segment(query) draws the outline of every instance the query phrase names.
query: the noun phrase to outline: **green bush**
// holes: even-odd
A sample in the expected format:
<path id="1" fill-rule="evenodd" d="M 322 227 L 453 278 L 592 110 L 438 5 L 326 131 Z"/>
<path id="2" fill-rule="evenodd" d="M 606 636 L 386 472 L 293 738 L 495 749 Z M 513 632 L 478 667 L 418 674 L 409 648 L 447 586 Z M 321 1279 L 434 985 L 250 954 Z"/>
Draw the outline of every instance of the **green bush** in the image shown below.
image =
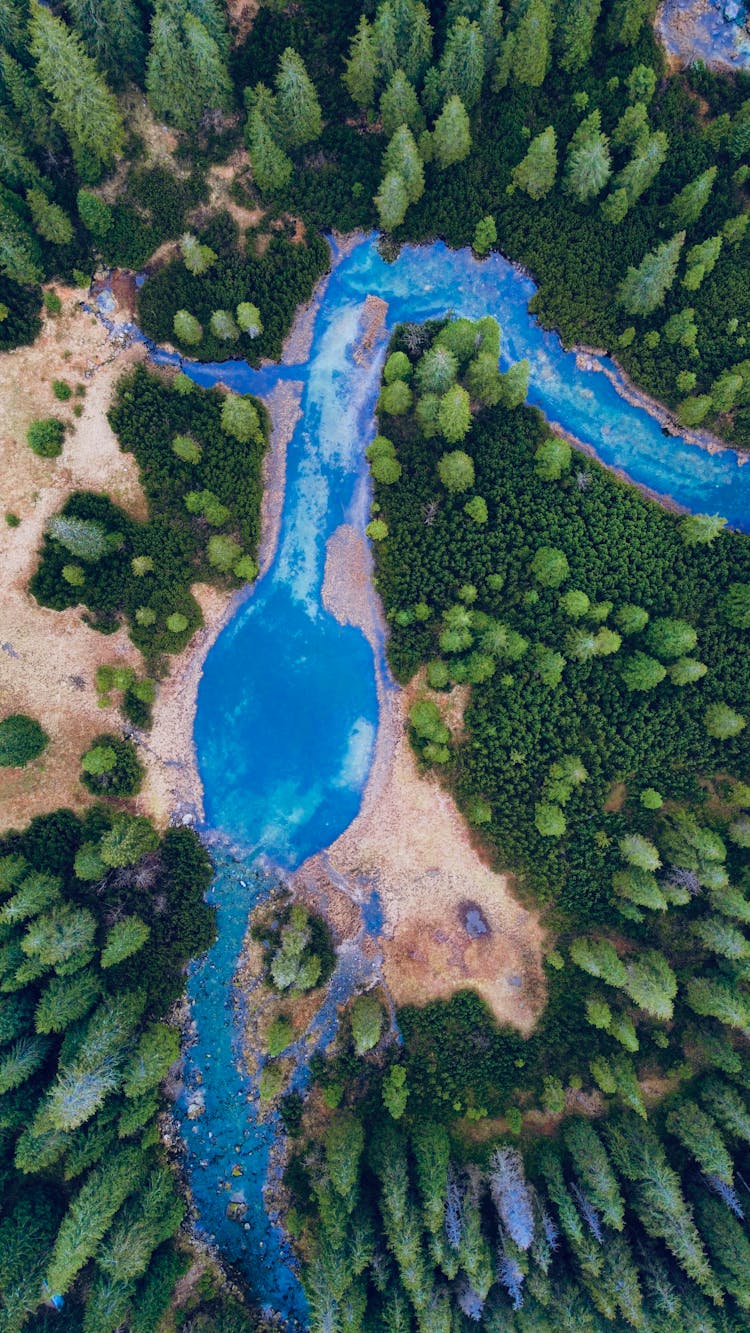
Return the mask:
<path id="1" fill-rule="evenodd" d="M 10 714 L 0 721 L 0 767 L 20 767 L 24 766 L 40 755 L 47 746 L 49 738 L 39 722 L 23 714 Z"/>
<path id="2" fill-rule="evenodd" d="M 42 457 L 51 458 L 59 456 L 62 451 L 65 429 L 65 424 L 61 419 L 54 417 L 33 421 L 27 431 L 26 440 L 33 452 Z"/>
<path id="3" fill-rule="evenodd" d="M 101 734 L 94 738 L 89 749 L 82 757 L 81 781 L 93 795 L 131 796 L 137 793 L 142 783 L 144 772 L 134 743 L 112 734 Z"/>

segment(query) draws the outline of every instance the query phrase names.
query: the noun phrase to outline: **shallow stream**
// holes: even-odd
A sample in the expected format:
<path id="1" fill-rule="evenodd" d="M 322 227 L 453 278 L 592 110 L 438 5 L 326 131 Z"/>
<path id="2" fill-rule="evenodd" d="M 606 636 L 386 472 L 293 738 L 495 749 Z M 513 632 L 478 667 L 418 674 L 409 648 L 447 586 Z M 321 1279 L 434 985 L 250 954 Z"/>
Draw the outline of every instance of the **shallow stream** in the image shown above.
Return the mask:
<path id="1" fill-rule="evenodd" d="M 260 1301 L 304 1322 L 304 1298 L 290 1269 L 281 1232 L 265 1213 L 262 1191 L 273 1145 L 273 1127 L 258 1120 L 255 1088 L 244 1072 L 238 1046 L 238 998 L 231 987 L 250 908 L 273 876 L 273 867 L 290 870 L 331 843 L 355 818 L 369 771 L 378 721 L 374 652 L 359 629 L 338 625 L 320 601 L 327 540 L 342 522 L 364 530 L 369 504 L 364 448 L 375 432 L 374 409 L 387 339 L 396 323 L 443 316 L 450 311 L 475 318 L 492 313 L 503 328 L 501 365 L 528 356 L 532 366 L 529 401 L 611 467 L 688 509 L 724 514 L 732 525 L 750 531 L 750 472 L 729 449 L 715 455 L 683 439 L 667 436 L 650 413 L 624 399 L 606 374 L 562 347 L 556 335 L 542 330 L 527 310 L 536 286 L 497 254 L 480 263 L 467 251 L 450 251 L 444 244 L 404 248 L 395 263 L 385 264 L 370 236 L 338 260 L 326 284 L 315 318 L 310 352 L 303 364 L 252 370 L 245 362 L 182 365 L 186 373 L 204 386 L 221 381 L 239 391 L 266 395 L 280 378 L 300 383 L 302 415 L 289 445 L 279 546 L 269 570 L 243 601 L 208 655 L 198 697 L 194 742 L 204 790 L 206 827 L 217 841 L 218 872 L 210 894 L 218 909 L 219 942 L 191 971 L 188 988 L 195 1039 L 186 1051 L 185 1096 L 179 1107 L 199 1225 L 243 1271 Z M 370 354 L 355 356 L 362 335 L 362 308 L 369 293 L 388 302 L 387 322 Z M 340 1000 L 350 993 L 356 970 L 348 959 L 336 972 L 333 992 Z M 615 366 L 602 357 L 594 363 L 622 383 Z M 336 1019 L 332 1012 L 319 1029 L 324 1041 Z M 173 363 L 179 358 L 157 351 L 154 360 Z"/>

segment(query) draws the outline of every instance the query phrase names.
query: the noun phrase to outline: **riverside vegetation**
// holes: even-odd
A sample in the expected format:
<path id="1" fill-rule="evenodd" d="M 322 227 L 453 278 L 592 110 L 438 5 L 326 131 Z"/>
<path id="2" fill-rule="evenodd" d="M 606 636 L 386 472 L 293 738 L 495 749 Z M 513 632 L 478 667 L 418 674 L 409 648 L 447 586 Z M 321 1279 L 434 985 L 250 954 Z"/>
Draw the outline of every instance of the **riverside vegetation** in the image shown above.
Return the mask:
<path id="1" fill-rule="evenodd" d="M 409 723 L 420 762 L 439 769 L 480 837 L 546 914 L 548 1006 L 530 1039 L 500 1029 L 474 994 L 398 1013 L 404 1047 L 389 1042 L 378 996 L 355 1000 L 304 1111 L 295 1094 L 281 1105 L 296 1146 L 287 1175 L 314 1329 L 360 1330 L 744 1329 L 750 1300 L 747 919 L 750 788 L 747 741 L 750 562 L 747 541 L 708 515 L 676 520 L 550 435 L 524 404 L 526 367 L 497 373 L 497 326 L 459 322 L 398 333 L 385 369 L 378 437 L 369 453 L 377 500 L 371 526 L 396 678 L 427 672 Z M 97 262 L 140 267 L 164 240 L 180 240 L 180 254 L 142 288 L 138 312 L 146 330 L 200 359 L 277 356 L 294 312 L 328 262 L 319 229 L 379 226 L 397 243 L 436 235 L 484 254 L 494 245 L 535 272 L 537 314 L 564 336 L 610 347 L 639 384 L 669 403 L 685 426 L 709 426 L 731 442 L 750 444 L 749 272 L 750 80 L 696 69 L 668 76 L 650 27 L 654 0 L 486 0 L 265 3 L 235 47 L 217 0 L 157 0 L 152 16 L 130 0 L 48 7 L 0 0 L 0 349 L 37 336 L 44 280 L 86 281 Z M 208 945 L 214 927 L 201 900 L 209 864 L 190 832 L 157 833 L 122 806 L 140 779 L 130 743 L 102 734 L 81 761 L 87 787 L 117 803 L 37 821 L 2 844 L 0 1119 L 4 1178 L 0 1231 L 4 1327 L 156 1328 L 185 1261 L 172 1241 L 184 1210 L 157 1143 L 158 1084 L 176 1055 L 174 1031 L 162 1023 L 188 957 Z M 103 632 L 124 619 L 148 662 L 145 682 L 102 667 L 99 692 L 121 691 L 126 717 L 144 726 L 162 656 L 182 649 L 201 620 L 189 586 L 199 577 L 233 587 L 256 574 L 260 463 L 268 426 L 259 404 L 136 371 L 120 388 L 111 423 L 140 464 L 150 519 L 135 524 L 103 495 L 74 495 L 49 526 L 31 590 L 50 607 L 80 605 Z M 208 168 L 244 143 L 251 168 L 231 185 L 237 203 L 264 209 L 271 243 L 222 215 L 204 218 Z M 149 165 L 122 93 L 133 87 L 177 134 L 173 166 Z M 37 722 L 16 716 L 1 720 L 0 763 L 34 762 L 47 740 Z M 451 736 L 441 706 L 454 683 L 472 686 L 464 739 Z M 193 1315 L 193 1327 L 243 1328 L 245 1315 L 210 1302 Z M 41 451 L 59 453 L 62 433 L 42 421 Z M 63 1314 L 36 1311 L 42 1297 L 66 1292 Z"/>
<path id="2" fill-rule="evenodd" d="M 750 542 L 707 515 L 674 517 L 551 434 L 538 413 L 524 406 L 526 366 L 496 369 L 500 330 L 491 318 L 397 330 L 385 365 L 377 436 L 367 450 L 376 491 L 369 532 L 375 543 L 378 586 L 390 623 L 389 662 L 402 682 L 424 665 L 427 685 L 410 710 L 411 739 L 421 762 L 442 771 L 471 825 L 518 876 L 518 892 L 546 908 L 548 1006 L 530 1039 L 500 1028 L 473 993 L 397 1014 L 404 1047 L 385 1041 L 384 1011 L 375 997 L 355 1002 L 334 1053 L 316 1065 L 317 1085 L 288 1174 L 315 1328 L 486 1329 L 741 1329 L 750 1303 L 750 1243 L 746 1232 L 750 1089 L 745 1052 L 749 1031 L 750 768 L 744 734 L 748 699 L 747 633 L 750 626 Z M 441 704 L 454 684 L 472 685 L 463 737 L 452 737 Z"/>

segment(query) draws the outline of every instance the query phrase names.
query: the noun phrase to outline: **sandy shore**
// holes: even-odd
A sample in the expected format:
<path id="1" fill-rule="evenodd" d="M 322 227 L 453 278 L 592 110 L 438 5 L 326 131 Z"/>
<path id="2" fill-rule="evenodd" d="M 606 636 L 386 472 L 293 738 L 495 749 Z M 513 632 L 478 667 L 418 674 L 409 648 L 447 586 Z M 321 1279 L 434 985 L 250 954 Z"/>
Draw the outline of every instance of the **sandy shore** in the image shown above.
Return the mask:
<path id="1" fill-rule="evenodd" d="M 352 902 L 365 902 L 375 889 L 383 910 L 382 977 L 397 1005 L 446 997 L 465 986 L 481 994 L 500 1020 L 530 1032 L 546 1000 L 542 963 L 543 932 L 537 917 L 514 900 L 510 878 L 494 871 L 474 844 L 469 830 L 451 796 L 433 775 L 420 773 L 406 733 L 408 709 L 415 696 L 424 693 L 417 678 L 405 691 L 395 687 L 384 669 L 382 612 L 371 582 L 372 555 L 363 536 L 344 524 L 329 539 L 323 590 L 324 605 L 340 622 L 360 627 L 372 645 L 378 667 L 380 715 L 374 759 L 357 819 L 328 849 L 304 863 L 296 877 L 295 891 L 326 910 L 340 934 L 352 929 Z M 449 722 L 456 735 L 460 731 L 466 692 L 449 697 Z"/>

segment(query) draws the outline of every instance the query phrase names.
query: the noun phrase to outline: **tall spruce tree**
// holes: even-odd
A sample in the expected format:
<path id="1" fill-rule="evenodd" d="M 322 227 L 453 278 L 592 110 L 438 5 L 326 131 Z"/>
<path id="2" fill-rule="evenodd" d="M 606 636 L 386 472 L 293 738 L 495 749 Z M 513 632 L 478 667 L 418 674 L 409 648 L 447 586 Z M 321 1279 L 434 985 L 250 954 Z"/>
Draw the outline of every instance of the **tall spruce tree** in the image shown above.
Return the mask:
<path id="1" fill-rule="evenodd" d="M 232 98 L 231 86 L 221 49 L 215 38 L 184 0 L 157 0 L 151 31 L 151 43 L 147 63 L 146 86 L 150 102 L 157 115 L 182 130 L 197 129 L 205 112 L 230 110 Z"/>
<path id="2" fill-rule="evenodd" d="M 465 158 L 469 153 L 471 146 L 470 120 L 459 96 L 453 96 L 446 102 L 434 128 L 432 141 L 434 158 L 439 168 L 444 169 Z"/>
<path id="3" fill-rule="evenodd" d="M 595 29 L 602 7 L 602 0 L 566 0 L 566 4 L 560 7 L 560 12 L 557 18 L 556 40 L 560 53 L 560 65 L 567 71 L 574 72 L 583 68 L 590 59 Z"/>
<path id="4" fill-rule="evenodd" d="M 467 111 L 479 101 L 485 69 L 484 39 L 479 24 L 461 16 L 448 33 L 440 65 L 441 92 L 444 98 L 456 95 L 460 97 Z"/>
<path id="5" fill-rule="evenodd" d="M 124 139 L 124 130 L 117 103 L 94 62 L 85 52 L 78 37 L 47 9 L 37 4 L 32 15 L 30 51 L 36 62 L 36 74 L 41 85 L 52 99 L 53 113 L 69 140 L 79 174 L 85 178 L 98 177 L 102 170 L 111 166 L 121 151 Z"/>
<path id="6" fill-rule="evenodd" d="M 299 147 L 318 138 L 322 129 L 322 114 L 316 90 L 306 70 L 303 60 L 293 48 L 287 47 L 281 56 L 275 83 L 276 91 L 276 112 L 282 136 L 286 144 L 292 147 Z"/>
<path id="7" fill-rule="evenodd" d="M 646 255 L 638 267 L 630 266 L 618 290 L 618 301 L 633 315 L 647 315 L 663 304 L 667 292 L 673 284 L 681 251 L 685 238 L 685 232 L 681 231 L 654 251 Z"/>
<path id="8" fill-rule="evenodd" d="M 521 188 L 534 199 L 539 199 L 545 196 L 553 186 L 557 170 L 557 160 L 556 137 L 554 128 L 550 126 L 531 141 L 526 156 L 513 170 L 512 177 L 514 185 Z"/>
<path id="9" fill-rule="evenodd" d="M 146 48 L 142 14 L 134 0 L 69 0 L 68 6 L 75 29 L 82 41 L 87 52 L 114 86 L 120 85 L 128 79 L 140 79 L 144 71 Z"/>
<path id="10" fill-rule="evenodd" d="M 377 50 L 373 28 L 363 14 L 351 42 L 349 53 L 343 77 L 343 81 L 352 99 L 359 105 L 367 109 L 373 106 L 375 99 L 375 91 L 378 72 Z"/>

